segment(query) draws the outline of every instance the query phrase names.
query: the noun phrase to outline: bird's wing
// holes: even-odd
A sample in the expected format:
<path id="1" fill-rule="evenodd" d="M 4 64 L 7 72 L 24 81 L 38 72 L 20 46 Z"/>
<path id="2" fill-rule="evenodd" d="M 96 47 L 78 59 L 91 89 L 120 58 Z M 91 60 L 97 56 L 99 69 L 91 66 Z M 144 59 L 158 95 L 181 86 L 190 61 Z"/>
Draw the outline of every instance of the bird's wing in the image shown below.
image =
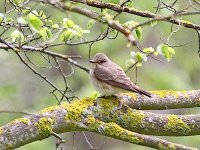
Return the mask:
<path id="1" fill-rule="evenodd" d="M 112 67 L 105 68 L 107 67 L 99 67 L 94 69 L 94 74 L 96 78 L 110 85 L 127 90 L 138 92 L 134 89 L 138 87 L 137 86 L 133 84 L 129 77 L 128 76 L 127 77 L 125 73 L 119 66 L 115 65 L 115 66 L 111 68 Z"/>

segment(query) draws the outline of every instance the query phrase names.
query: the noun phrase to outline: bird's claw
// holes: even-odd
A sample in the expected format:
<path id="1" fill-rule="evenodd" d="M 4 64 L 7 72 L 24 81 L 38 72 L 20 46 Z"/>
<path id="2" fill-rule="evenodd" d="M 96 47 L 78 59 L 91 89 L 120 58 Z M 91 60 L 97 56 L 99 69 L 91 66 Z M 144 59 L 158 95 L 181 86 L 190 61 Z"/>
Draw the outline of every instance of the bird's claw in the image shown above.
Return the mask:
<path id="1" fill-rule="evenodd" d="M 116 111 L 121 109 L 123 105 L 123 102 L 119 100 L 119 105 L 117 106 L 113 109 L 111 111 L 112 114 Z"/>

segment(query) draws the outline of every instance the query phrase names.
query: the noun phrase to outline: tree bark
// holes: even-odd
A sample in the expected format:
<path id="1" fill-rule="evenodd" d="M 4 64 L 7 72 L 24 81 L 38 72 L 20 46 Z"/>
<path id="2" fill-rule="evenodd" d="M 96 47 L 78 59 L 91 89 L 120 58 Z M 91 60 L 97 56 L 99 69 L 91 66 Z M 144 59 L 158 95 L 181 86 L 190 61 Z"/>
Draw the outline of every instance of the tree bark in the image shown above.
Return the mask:
<path id="1" fill-rule="evenodd" d="M 170 106 L 174 103 L 179 108 L 184 108 L 184 103 L 186 107 L 192 107 L 192 104 L 187 103 L 193 102 L 193 107 L 200 106 L 196 104 L 200 97 L 200 91 L 168 91 L 152 91 L 152 98 L 145 98 L 147 97 L 131 93 L 126 93 L 120 96 L 120 98 L 113 97 L 92 99 L 94 98 L 86 98 L 79 100 L 75 100 L 72 104 L 66 103 L 56 106 L 52 106 L 42 110 L 39 113 L 27 116 L 23 118 L 17 119 L 0 128 L 0 149 L 13 149 L 35 141 L 44 139 L 49 137 L 49 136 L 65 132 L 80 131 L 88 131 L 92 132 L 135 144 L 146 146 L 158 149 L 162 149 L 164 148 L 168 149 L 193 150 L 193 148 L 169 142 L 149 135 L 176 136 L 196 135 L 200 134 L 200 115 L 191 115 L 157 114 L 134 109 L 135 108 L 134 101 L 137 105 L 139 100 L 142 101 L 142 108 L 153 108 L 166 109 L 165 105 Z M 118 108 L 120 103 L 122 103 L 122 107 Z"/>

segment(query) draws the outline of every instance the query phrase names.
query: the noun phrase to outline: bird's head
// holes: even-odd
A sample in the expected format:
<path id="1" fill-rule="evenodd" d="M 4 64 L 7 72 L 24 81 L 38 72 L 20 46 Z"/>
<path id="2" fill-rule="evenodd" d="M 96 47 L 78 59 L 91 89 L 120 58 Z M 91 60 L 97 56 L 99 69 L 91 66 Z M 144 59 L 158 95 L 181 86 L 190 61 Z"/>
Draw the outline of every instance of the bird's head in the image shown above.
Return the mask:
<path id="1" fill-rule="evenodd" d="M 100 65 L 101 66 L 106 66 L 106 63 L 107 65 L 110 61 L 110 60 L 105 54 L 101 53 L 97 53 L 94 57 L 93 59 L 89 60 L 90 64 L 91 62 L 93 67 L 93 65 L 98 66 Z"/>

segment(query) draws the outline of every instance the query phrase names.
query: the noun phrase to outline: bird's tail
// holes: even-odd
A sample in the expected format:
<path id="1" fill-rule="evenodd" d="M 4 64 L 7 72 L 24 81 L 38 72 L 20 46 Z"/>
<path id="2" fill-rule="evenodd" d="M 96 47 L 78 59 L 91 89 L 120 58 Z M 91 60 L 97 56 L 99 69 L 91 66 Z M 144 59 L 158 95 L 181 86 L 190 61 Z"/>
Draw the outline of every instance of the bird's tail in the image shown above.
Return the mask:
<path id="1" fill-rule="evenodd" d="M 136 91 L 140 94 L 144 95 L 148 97 L 153 97 L 150 95 L 152 94 L 140 88 L 137 88 Z"/>
<path id="2" fill-rule="evenodd" d="M 152 94 L 142 89 L 135 85 L 132 85 L 132 89 L 131 87 L 132 91 L 133 91 L 142 95 L 144 95 L 148 97 L 153 97 L 150 95 Z"/>

